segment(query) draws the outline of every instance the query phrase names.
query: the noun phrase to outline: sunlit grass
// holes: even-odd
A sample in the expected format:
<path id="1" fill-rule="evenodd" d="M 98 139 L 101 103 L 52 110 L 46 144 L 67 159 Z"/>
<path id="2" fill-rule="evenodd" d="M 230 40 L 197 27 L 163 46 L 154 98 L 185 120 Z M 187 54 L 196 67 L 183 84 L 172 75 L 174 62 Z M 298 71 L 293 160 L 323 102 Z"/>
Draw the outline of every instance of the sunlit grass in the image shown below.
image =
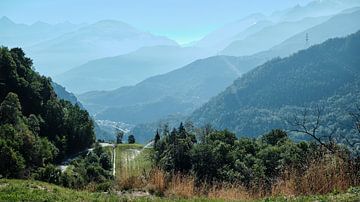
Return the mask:
<path id="1" fill-rule="evenodd" d="M 132 188 L 143 189 L 146 183 L 145 179 L 148 175 L 151 168 L 151 164 L 150 155 L 151 149 L 147 148 L 143 149 L 143 145 L 135 144 L 119 144 L 116 149 L 116 181 L 118 186 L 117 188 L 122 190 L 125 189 L 134 189 Z"/>

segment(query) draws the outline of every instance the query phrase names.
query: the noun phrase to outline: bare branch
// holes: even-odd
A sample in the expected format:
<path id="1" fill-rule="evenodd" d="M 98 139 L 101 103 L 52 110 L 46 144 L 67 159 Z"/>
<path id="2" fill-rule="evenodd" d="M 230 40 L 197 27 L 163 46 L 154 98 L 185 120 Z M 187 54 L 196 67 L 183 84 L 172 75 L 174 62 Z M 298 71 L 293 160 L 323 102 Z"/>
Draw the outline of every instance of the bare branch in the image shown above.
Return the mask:
<path id="1" fill-rule="evenodd" d="M 297 116 L 294 117 L 294 120 L 289 122 L 292 127 L 294 128 L 290 130 L 290 131 L 298 133 L 301 133 L 309 136 L 321 145 L 333 153 L 335 152 L 332 146 L 323 141 L 320 136 L 317 135 L 318 132 L 320 128 L 321 124 L 322 113 L 323 109 L 317 106 L 316 111 L 315 120 L 313 121 L 309 120 L 309 113 L 307 108 L 306 108 L 302 111 L 301 118 Z M 332 137 L 335 132 L 334 130 L 331 134 L 327 136 L 330 143 L 333 141 Z"/>

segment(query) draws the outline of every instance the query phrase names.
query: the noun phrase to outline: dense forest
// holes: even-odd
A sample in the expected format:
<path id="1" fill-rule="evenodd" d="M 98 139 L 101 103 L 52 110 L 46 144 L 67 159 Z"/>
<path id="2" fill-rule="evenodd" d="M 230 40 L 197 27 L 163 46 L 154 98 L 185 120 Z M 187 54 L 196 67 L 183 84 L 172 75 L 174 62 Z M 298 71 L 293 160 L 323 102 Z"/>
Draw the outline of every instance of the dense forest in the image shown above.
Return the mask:
<path id="1" fill-rule="evenodd" d="M 94 125 L 88 113 L 78 105 L 74 105 L 67 101 L 59 99 L 55 93 L 50 79 L 40 75 L 33 69 L 31 59 L 27 58 L 22 50 L 18 48 L 10 49 L 3 47 L 0 50 L 0 86 L 1 90 L 0 95 L 0 163 L 0 175 L 4 177 L 27 178 L 37 178 L 52 181 L 47 177 L 40 177 L 46 173 L 50 173 L 49 169 L 54 173 L 58 172 L 52 164 L 58 163 L 70 156 L 79 152 L 83 151 L 92 146 L 95 141 Z"/>

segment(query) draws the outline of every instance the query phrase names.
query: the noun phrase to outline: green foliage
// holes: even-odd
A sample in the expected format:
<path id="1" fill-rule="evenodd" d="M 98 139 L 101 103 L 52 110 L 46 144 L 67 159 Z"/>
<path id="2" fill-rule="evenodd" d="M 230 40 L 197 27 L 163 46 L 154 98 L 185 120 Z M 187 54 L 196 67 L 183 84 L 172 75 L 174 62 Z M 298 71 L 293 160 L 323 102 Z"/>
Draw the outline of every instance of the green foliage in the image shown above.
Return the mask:
<path id="1" fill-rule="evenodd" d="M 182 172 L 194 174 L 197 182 L 221 182 L 238 183 L 249 188 L 259 187 L 270 189 L 272 184 L 276 181 L 287 168 L 297 169 L 300 173 L 308 166 L 311 159 L 315 157 L 315 153 L 321 153 L 321 147 L 305 142 L 301 142 L 297 143 L 290 140 L 286 132 L 278 129 L 272 131 L 257 139 L 245 138 L 236 138 L 235 134 L 226 130 L 220 131 L 205 129 L 196 131 L 208 131 L 201 135 L 197 135 L 202 141 L 195 141 L 190 137 L 196 134 L 188 133 L 181 123 L 179 128 L 174 130 L 169 134 L 162 134 L 161 138 L 154 146 L 153 158 L 155 165 L 170 173 Z"/>
<path id="2" fill-rule="evenodd" d="M 182 123 L 181 123 L 178 129 L 174 128 L 170 134 L 168 134 L 168 130 L 166 129 L 163 130 L 163 138 L 156 143 L 154 156 L 154 160 L 157 165 L 166 171 L 171 172 L 175 172 L 179 171 L 182 172 L 186 172 L 190 171 L 191 167 L 191 159 L 190 157 L 191 149 L 194 143 L 194 136 L 186 131 Z"/>
<path id="3" fill-rule="evenodd" d="M 10 124 L 15 125 L 19 124 L 20 120 L 20 118 L 22 118 L 21 110 L 21 106 L 17 95 L 15 93 L 11 93 L 11 91 L 5 98 L 1 104 L 0 107 L 0 123 L 5 124 Z"/>
<path id="4" fill-rule="evenodd" d="M 97 143 L 92 151 L 80 158 L 78 158 L 72 162 L 71 161 L 71 166 L 68 167 L 61 177 L 60 184 L 67 187 L 77 188 L 81 188 L 92 182 L 98 183 L 102 183 L 106 182 L 112 178 L 111 171 L 112 167 L 111 160 L 111 154 Z"/>
<path id="5" fill-rule="evenodd" d="M 60 169 L 53 165 L 49 164 L 44 167 L 39 169 L 38 170 L 34 177 L 35 179 L 51 183 L 58 184 L 60 183 L 61 171 Z"/>
<path id="6" fill-rule="evenodd" d="M 21 177 L 28 178 L 33 171 L 38 171 L 38 178 L 44 180 L 51 180 L 51 182 L 57 182 L 60 180 L 47 179 L 53 169 L 50 164 L 58 162 L 68 156 L 84 150 L 92 145 L 95 140 L 95 136 L 93 130 L 93 123 L 88 113 L 77 106 L 72 105 L 70 102 L 58 99 L 51 85 L 50 79 L 40 75 L 32 69 L 32 63 L 31 59 L 27 58 L 24 53 L 20 48 L 8 49 L 1 46 L 0 51 L 0 137 L 1 150 L 0 159 L 0 175 L 7 177 Z"/>
<path id="7" fill-rule="evenodd" d="M 4 143 L 4 142 L 0 140 L 0 163 L 1 161 L 0 168 L 1 172 L 0 173 L 3 177 L 20 177 L 25 167 L 25 163 L 23 158 L 19 153 L 9 146 Z"/>

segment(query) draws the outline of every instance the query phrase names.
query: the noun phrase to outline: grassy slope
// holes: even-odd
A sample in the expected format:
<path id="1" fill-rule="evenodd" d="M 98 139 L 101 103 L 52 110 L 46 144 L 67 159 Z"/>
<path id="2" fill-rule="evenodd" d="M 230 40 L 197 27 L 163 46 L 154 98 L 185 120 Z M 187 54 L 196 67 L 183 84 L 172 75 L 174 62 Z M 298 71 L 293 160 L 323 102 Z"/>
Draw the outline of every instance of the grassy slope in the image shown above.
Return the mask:
<path id="1" fill-rule="evenodd" d="M 146 149 L 142 150 L 143 149 L 143 145 L 135 144 L 118 144 L 116 150 L 116 176 L 139 176 L 144 170 L 149 170 L 151 166 L 151 163 L 149 159 L 149 154 L 150 150 Z M 138 155 L 133 159 L 130 157 L 132 156 L 134 151 L 132 150 L 139 150 L 141 151 L 139 155 Z"/>
<path id="2" fill-rule="evenodd" d="M 158 198 L 154 197 L 138 198 L 131 198 L 121 197 L 114 194 L 98 193 L 92 193 L 84 191 L 77 191 L 57 186 L 42 182 L 26 180 L 18 180 L 0 179 L 0 201 L 133 201 L 137 202 L 148 201 L 182 201 L 186 202 L 205 201 L 203 202 L 212 201 L 224 201 L 222 200 L 201 199 L 199 198 L 193 199 Z M 288 201 L 296 202 L 329 201 L 355 201 L 360 201 L 360 188 L 354 188 L 345 193 L 339 194 L 331 194 L 324 196 L 317 196 L 301 197 L 289 199 L 283 198 L 268 199 L 258 200 L 261 201 L 279 201 L 283 202 Z"/>

